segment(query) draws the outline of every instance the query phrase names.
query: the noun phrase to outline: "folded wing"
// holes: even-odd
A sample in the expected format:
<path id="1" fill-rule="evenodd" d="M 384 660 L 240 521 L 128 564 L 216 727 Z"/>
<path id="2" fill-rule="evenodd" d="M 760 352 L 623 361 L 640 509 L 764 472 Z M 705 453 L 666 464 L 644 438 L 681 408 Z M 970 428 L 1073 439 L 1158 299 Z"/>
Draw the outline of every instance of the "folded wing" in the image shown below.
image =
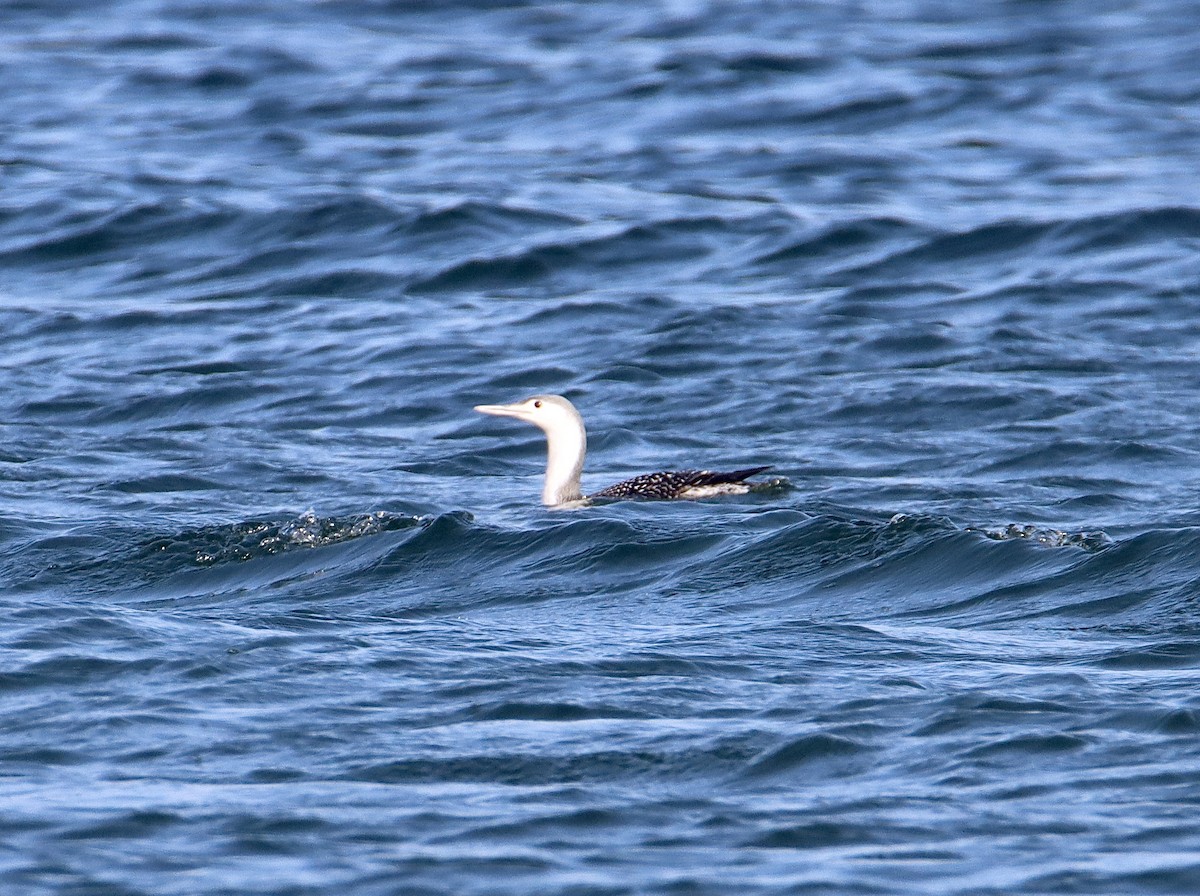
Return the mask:
<path id="1" fill-rule="evenodd" d="M 719 493 L 721 486 L 735 486 L 751 476 L 769 469 L 769 465 L 733 471 L 719 472 L 702 470 L 666 471 L 638 476 L 616 484 L 589 496 L 595 498 L 626 499 L 630 498 L 668 500 L 687 496 L 688 491 L 698 490 L 712 494 Z M 743 491 L 748 485 L 739 490 L 731 487 L 730 491 Z"/>

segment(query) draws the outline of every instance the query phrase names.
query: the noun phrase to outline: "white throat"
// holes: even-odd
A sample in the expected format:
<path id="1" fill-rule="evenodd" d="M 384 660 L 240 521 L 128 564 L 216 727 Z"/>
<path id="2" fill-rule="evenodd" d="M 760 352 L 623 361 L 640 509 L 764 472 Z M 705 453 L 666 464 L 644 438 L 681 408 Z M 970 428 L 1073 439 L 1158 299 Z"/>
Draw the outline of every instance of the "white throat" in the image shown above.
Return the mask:
<path id="1" fill-rule="evenodd" d="M 582 419 L 575 415 L 575 419 L 560 417 L 542 426 L 547 438 L 547 465 L 542 496 L 543 503 L 549 507 L 582 499 L 580 482 L 586 454 L 586 432 Z"/>

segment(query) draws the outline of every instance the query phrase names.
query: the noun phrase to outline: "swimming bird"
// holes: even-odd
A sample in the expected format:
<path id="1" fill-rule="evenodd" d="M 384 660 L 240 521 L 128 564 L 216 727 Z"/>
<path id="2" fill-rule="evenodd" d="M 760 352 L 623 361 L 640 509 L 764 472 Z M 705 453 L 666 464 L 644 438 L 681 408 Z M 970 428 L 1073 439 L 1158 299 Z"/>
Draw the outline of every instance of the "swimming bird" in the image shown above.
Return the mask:
<path id="1" fill-rule="evenodd" d="M 547 465 L 542 495 L 543 504 L 553 507 L 601 498 L 624 499 L 692 499 L 724 494 L 746 494 L 752 485 L 743 480 L 770 468 L 763 466 L 728 472 L 713 472 L 705 470 L 665 471 L 638 476 L 621 482 L 586 497 L 582 494 L 580 481 L 586 453 L 586 431 L 582 417 L 571 402 L 559 395 L 537 395 L 512 404 L 475 406 L 474 410 L 481 413 L 516 418 L 540 427 L 547 436 Z"/>

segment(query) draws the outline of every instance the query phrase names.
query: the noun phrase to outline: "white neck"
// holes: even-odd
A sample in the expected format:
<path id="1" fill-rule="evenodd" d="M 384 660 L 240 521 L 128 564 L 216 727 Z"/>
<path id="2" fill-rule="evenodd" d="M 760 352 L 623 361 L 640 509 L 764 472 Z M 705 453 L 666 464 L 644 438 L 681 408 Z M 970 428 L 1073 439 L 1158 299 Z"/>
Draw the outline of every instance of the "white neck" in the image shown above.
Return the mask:
<path id="1" fill-rule="evenodd" d="M 582 420 L 576 415 L 575 421 L 554 421 L 560 425 L 545 430 L 548 448 L 547 466 L 542 496 L 543 503 L 549 507 L 582 499 L 580 483 L 586 452 L 586 431 Z"/>

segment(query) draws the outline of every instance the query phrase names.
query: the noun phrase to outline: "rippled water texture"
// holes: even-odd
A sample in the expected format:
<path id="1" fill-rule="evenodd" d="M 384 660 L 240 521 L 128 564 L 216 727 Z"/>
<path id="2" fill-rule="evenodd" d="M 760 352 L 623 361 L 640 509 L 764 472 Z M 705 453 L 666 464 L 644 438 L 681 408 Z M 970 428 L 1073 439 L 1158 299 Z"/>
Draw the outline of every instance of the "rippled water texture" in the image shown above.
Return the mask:
<path id="1" fill-rule="evenodd" d="M 67 2 L 23 0 L 0 9 L 0 892 L 27 896 L 410 894 L 1195 894 L 1200 880 L 1200 398 L 1200 8 L 1194 3 L 709 3 Z M 652 469 L 770 465 L 787 483 L 742 497 L 547 512 L 538 501 L 544 444 L 536 429 L 470 410 L 540 391 L 567 394 L 589 422 L 588 490 Z"/>

